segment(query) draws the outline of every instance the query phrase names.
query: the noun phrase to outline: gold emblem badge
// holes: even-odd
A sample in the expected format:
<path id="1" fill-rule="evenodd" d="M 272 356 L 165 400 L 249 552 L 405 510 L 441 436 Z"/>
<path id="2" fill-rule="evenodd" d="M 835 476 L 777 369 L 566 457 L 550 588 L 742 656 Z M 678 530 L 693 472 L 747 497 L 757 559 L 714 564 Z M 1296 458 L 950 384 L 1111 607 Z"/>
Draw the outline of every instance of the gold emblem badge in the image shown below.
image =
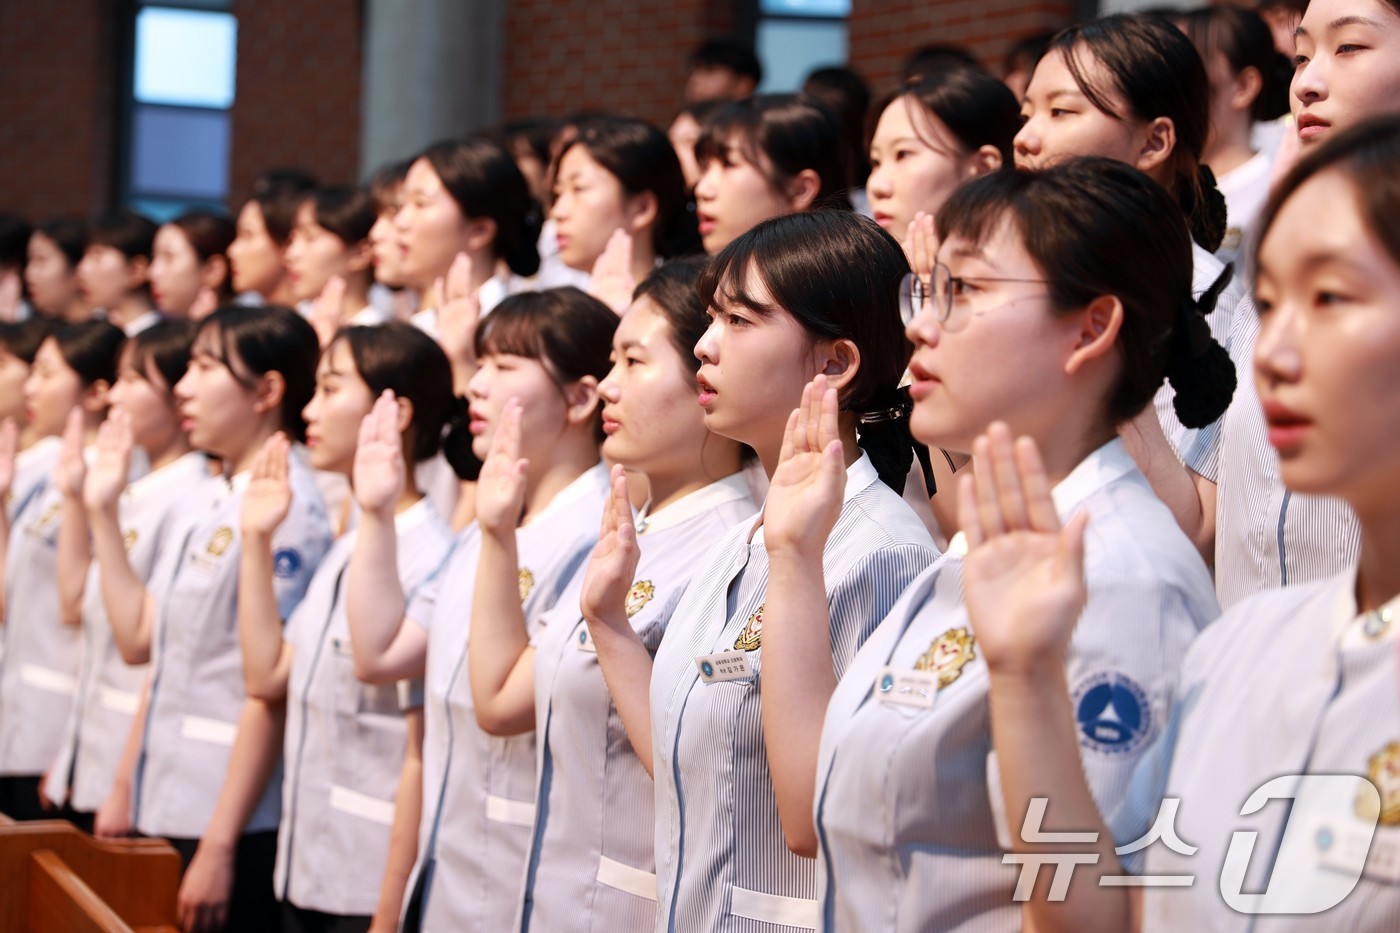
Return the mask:
<path id="1" fill-rule="evenodd" d="M 926 671 L 936 675 L 939 689 L 946 687 L 958 679 L 965 665 L 975 658 L 974 639 L 968 629 L 959 627 L 945 632 L 933 641 L 927 651 L 918 658 L 914 666 L 915 671 Z"/>
<path id="2" fill-rule="evenodd" d="M 519 592 L 522 605 L 533 590 L 535 583 L 535 579 L 533 573 L 527 568 L 521 568 L 519 571 L 518 580 Z"/>
<path id="3" fill-rule="evenodd" d="M 1392 742 L 1368 759 L 1367 776 L 1379 793 L 1380 805 L 1379 824 L 1385 826 L 1400 826 L 1400 742 Z M 1359 795 L 1356 804 L 1356 812 L 1359 817 L 1369 820 L 1376 816 L 1368 803 L 1369 795 Z"/>
<path id="4" fill-rule="evenodd" d="M 138 540 L 138 532 L 134 529 L 129 529 L 123 536 L 124 549 L 128 552 L 130 552 Z"/>
<path id="5" fill-rule="evenodd" d="M 640 580 L 635 582 L 629 590 L 625 602 L 626 615 L 629 619 L 636 615 L 654 596 L 655 592 L 654 586 L 650 581 Z"/>
<path id="6" fill-rule="evenodd" d="M 57 501 L 49 504 L 30 526 L 31 533 L 38 535 L 44 534 L 50 527 L 54 525 L 60 516 L 62 509 L 62 501 Z"/>
<path id="7" fill-rule="evenodd" d="M 206 552 L 210 555 L 217 557 L 223 555 L 233 540 L 234 532 L 230 527 L 224 526 L 215 531 L 206 545 Z"/>
<path id="8" fill-rule="evenodd" d="M 761 645 L 764 605 L 761 604 L 748 619 L 744 628 L 741 632 L 734 645 L 734 649 L 749 652 L 759 649 Z"/>

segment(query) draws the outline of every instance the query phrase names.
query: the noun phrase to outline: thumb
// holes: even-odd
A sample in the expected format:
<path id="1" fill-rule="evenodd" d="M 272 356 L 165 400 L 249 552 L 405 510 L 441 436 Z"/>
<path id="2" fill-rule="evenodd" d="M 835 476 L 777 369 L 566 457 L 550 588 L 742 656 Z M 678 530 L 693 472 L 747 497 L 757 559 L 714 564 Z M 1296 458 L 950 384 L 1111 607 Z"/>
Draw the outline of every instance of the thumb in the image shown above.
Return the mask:
<path id="1" fill-rule="evenodd" d="M 1082 580 L 1084 571 L 1085 539 L 1089 516 L 1087 512 L 1080 512 L 1074 516 L 1060 532 L 1057 549 L 1059 562 L 1062 570 Z"/>

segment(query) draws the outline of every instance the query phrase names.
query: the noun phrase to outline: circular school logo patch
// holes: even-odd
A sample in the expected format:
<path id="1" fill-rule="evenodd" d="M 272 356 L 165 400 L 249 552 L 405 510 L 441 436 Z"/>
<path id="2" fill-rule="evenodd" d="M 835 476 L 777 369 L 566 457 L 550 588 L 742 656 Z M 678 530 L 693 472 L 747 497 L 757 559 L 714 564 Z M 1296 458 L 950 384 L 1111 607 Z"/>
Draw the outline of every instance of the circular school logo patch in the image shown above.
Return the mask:
<path id="1" fill-rule="evenodd" d="M 275 552 L 273 556 L 274 572 L 277 577 L 284 579 L 288 579 L 297 575 L 303 564 L 302 556 L 293 548 L 284 548 Z"/>
<path id="2" fill-rule="evenodd" d="M 1096 751 L 1113 754 L 1130 752 L 1140 747 L 1151 731 L 1151 710 L 1145 691 L 1130 678 L 1116 672 L 1099 672 L 1083 680 L 1074 692 L 1074 705 L 1082 744 Z"/>

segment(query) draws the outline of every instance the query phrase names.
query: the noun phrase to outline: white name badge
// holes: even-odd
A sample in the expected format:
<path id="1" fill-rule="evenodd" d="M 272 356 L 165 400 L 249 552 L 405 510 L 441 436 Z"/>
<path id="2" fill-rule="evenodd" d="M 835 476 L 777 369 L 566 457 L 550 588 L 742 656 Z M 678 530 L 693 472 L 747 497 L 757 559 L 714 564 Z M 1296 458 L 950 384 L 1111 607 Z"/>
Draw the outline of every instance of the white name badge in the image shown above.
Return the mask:
<path id="1" fill-rule="evenodd" d="M 873 696 L 881 703 L 907 706 L 926 709 L 932 707 L 934 699 L 938 691 L 938 679 L 936 674 L 927 671 L 901 670 L 886 666 L 878 673 L 873 686 Z"/>
<path id="2" fill-rule="evenodd" d="M 591 653 L 598 653 L 587 624 L 580 626 L 575 638 L 575 643 L 578 650 Z"/>
<path id="3" fill-rule="evenodd" d="M 753 676 L 753 671 L 748 662 L 747 652 L 735 650 L 713 654 L 699 656 L 695 659 L 703 681 L 708 684 L 748 679 Z"/>

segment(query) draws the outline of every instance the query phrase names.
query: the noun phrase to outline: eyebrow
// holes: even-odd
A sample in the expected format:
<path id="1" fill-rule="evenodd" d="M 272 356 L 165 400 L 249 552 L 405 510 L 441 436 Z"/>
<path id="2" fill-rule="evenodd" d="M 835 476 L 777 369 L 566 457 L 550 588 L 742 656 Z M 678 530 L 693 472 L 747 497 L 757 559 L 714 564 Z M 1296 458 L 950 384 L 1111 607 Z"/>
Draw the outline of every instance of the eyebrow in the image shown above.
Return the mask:
<path id="1" fill-rule="evenodd" d="M 1335 31 L 1347 26 L 1356 25 L 1366 26 L 1374 28 L 1381 28 L 1381 24 L 1377 21 L 1370 18 L 1358 15 L 1346 15 L 1333 20 L 1324 27 L 1324 31 Z M 1295 30 L 1294 37 L 1311 34 L 1300 24 Z"/>
<path id="2" fill-rule="evenodd" d="M 645 346 L 643 342 L 633 339 L 629 339 L 623 341 L 620 345 L 620 349 L 625 350 L 634 348 L 645 349 Z"/>

